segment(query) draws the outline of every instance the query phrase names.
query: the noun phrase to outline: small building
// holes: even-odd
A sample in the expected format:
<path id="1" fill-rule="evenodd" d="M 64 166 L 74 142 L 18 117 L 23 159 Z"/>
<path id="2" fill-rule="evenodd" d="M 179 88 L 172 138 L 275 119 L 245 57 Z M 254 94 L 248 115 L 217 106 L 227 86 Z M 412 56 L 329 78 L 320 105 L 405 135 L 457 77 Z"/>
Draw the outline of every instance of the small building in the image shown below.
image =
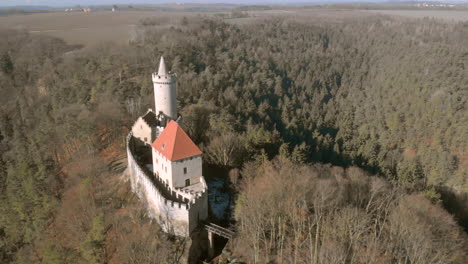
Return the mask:
<path id="1" fill-rule="evenodd" d="M 135 123 L 132 128 L 132 133 L 134 137 L 138 139 L 145 144 L 149 145 L 156 139 L 156 135 L 157 127 L 160 123 L 155 114 L 150 108 L 144 115 L 139 117 Z"/>
<path id="2" fill-rule="evenodd" d="M 181 127 L 174 121 L 170 121 L 156 140 L 151 144 L 152 148 L 153 166 L 154 173 L 173 189 L 182 189 L 186 188 L 197 192 L 197 183 L 200 183 L 200 177 L 202 177 L 202 152 L 193 142 Z"/>

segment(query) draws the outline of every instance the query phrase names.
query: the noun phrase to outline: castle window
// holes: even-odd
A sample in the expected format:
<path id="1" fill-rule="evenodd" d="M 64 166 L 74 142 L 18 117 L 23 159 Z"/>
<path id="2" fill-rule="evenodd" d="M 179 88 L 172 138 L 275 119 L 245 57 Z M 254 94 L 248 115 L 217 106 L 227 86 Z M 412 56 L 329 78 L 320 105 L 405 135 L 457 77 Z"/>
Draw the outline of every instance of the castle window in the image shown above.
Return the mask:
<path id="1" fill-rule="evenodd" d="M 186 179 L 185 181 L 185 185 L 186 187 L 190 185 L 190 179 Z"/>
<path id="2" fill-rule="evenodd" d="M 183 170 L 184 174 L 187 174 L 187 168 L 185 166 Z"/>

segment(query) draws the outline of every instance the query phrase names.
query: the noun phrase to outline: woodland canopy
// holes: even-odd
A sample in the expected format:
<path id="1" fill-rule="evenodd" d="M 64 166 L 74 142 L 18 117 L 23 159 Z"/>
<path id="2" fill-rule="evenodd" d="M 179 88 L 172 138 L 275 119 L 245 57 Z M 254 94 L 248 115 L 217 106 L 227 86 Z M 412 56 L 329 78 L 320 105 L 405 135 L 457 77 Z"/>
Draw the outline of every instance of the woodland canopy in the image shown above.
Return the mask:
<path id="1" fill-rule="evenodd" d="M 448 213 L 443 209 L 439 189 L 444 187 L 462 195 L 468 193 L 468 112 L 466 108 L 468 87 L 468 23 L 442 23 L 431 19 L 407 20 L 377 16 L 330 21 L 277 18 L 256 21 L 246 25 L 228 24 L 219 19 L 185 18 L 174 24 L 161 26 L 163 19 L 149 20 L 139 25 L 137 38 L 127 45 L 104 44 L 84 49 L 68 45 L 62 40 L 20 31 L 0 30 L 0 263 L 107 263 L 116 258 L 125 263 L 178 263 L 184 241 L 165 236 L 143 216 L 136 200 L 124 187 L 129 184 L 118 180 L 125 160 L 124 139 L 136 117 L 153 105 L 153 90 L 150 76 L 163 54 L 169 67 L 178 77 L 178 103 L 186 131 L 201 148 L 207 165 L 240 170 L 240 180 L 234 179 L 231 186 L 237 197 L 235 217 L 239 233 L 232 250 L 249 260 L 261 262 L 272 260 L 324 263 L 461 263 L 466 257 L 466 235 L 453 219 L 463 224 L 465 208 L 458 207 Z M 291 227 L 286 233 L 284 225 Z"/>

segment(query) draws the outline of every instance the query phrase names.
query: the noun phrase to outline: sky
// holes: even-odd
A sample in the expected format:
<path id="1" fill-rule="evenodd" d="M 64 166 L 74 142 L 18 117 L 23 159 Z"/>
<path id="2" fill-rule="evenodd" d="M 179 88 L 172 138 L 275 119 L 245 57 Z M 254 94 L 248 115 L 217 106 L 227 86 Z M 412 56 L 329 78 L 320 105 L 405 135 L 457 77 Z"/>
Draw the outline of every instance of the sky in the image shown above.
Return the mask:
<path id="1" fill-rule="evenodd" d="M 284 0 L 241 0 L 0 0 L 0 6 L 22 6 L 26 5 L 31 6 L 50 6 L 55 7 L 74 6 L 79 4 L 83 6 L 92 5 L 101 5 L 124 4 L 151 4 L 174 3 L 204 3 L 202 4 L 217 3 L 242 4 L 282 4 L 293 3 L 297 4 L 302 3 L 320 3 L 322 4 L 328 2 L 333 3 L 342 2 L 340 3 L 359 2 L 385 2 L 388 0 L 334 0 L 330 1 L 322 0 L 290 0 L 292 1 Z M 468 0 L 438 0 L 438 2 L 463 2 L 468 3 Z"/>

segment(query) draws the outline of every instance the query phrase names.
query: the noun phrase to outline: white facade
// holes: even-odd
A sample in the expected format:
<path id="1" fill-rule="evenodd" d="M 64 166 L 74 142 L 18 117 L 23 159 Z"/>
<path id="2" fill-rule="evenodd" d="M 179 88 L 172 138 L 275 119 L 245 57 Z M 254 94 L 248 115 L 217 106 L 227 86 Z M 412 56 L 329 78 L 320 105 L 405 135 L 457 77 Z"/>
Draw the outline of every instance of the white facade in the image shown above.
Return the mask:
<path id="1" fill-rule="evenodd" d="M 162 112 L 174 120 L 178 119 L 177 118 L 176 90 L 176 75 L 170 73 L 166 70 L 166 66 L 163 57 L 161 57 L 158 73 L 153 73 L 152 78 L 154 87 L 155 105 L 156 114 Z"/>
<path id="2" fill-rule="evenodd" d="M 145 144 L 149 145 L 156 139 L 158 131 L 161 131 L 158 128 L 159 121 L 158 121 L 156 116 L 152 109 L 148 109 L 148 110 L 144 115 L 139 117 L 132 127 L 132 133 L 135 138 L 137 138 Z"/>
<path id="3" fill-rule="evenodd" d="M 139 139 L 146 144 L 151 144 L 154 139 L 153 136 L 154 133 L 152 128 L 144 121 L 142 117 L 139 117 L 133 126 L 132 129 L 133 136 Z"/>
<path id="4" fill-rule="evenodd" d="M 200 182 L 200 177 L 202 177 L 202 160 L 201 156 L 197 156 L 175 161 L 170 161 L 163 155 L 153 148 L 152 147 L 153 165 L 153 169 L 154 173 L 158 176 L 173 189 L 186 187 Z"/>
<path id="5" fill-rule="evenodd" d="M 188 158 L 176 161 L 169 161 L 166 157 L 152 147 L 152 153 L 153 167 L 154 173 L 160 177 L 164 182 L 174 189 L 186 187 L 200 182 L 200 177 L 202 177 L 202 159 L 201 155 Z"/>
<path id="6" fill-rule="evenodd" d="M 189 186 L 195 184 L 199 182 L 199 178 L 202 177 L 202 160 L 201 156 L 197 156 L 171 162 L 172 170 L 172 183 L 174 188 L 181 188 Z"/>
<path id="7" fill-rule="evenodd" d="M 172 168 L 171 161 L 169 160 L 163 155 L 152 147 L 153 172 L 160 177 L 165 183 L 172 187 L 173 185 L 173 181 L 171 176 L 172 174 Z"/>

